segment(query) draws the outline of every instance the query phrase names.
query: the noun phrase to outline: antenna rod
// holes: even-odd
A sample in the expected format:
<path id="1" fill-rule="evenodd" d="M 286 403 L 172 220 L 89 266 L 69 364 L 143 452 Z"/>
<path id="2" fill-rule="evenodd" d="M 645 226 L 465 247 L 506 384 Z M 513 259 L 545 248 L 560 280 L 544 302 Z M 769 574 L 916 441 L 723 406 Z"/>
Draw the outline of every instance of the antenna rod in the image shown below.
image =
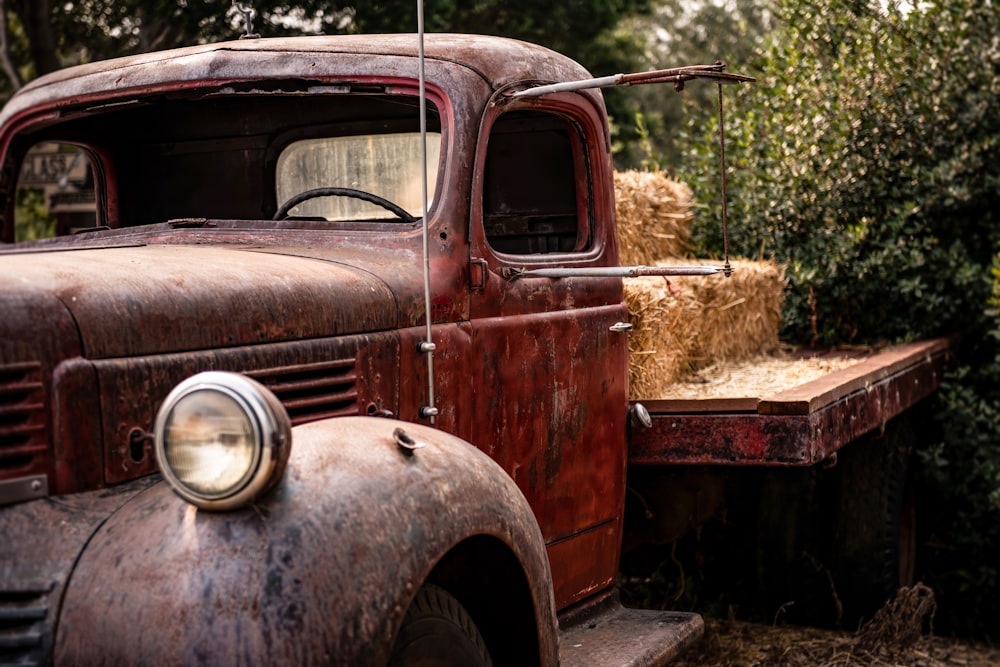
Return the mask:
<path id="1" fill-rule="evenodd" d="M 430 285 L 428 208 L 427 137 L 424 39 L 424 15 L 423 0 L 417 0 L 419 89 L 419 100 L 422 188 L 422 223 L 426 336 L 425 340 L 419 344 L 418 350 L 425 355 L 427 366 L 428 390 L 428 404 L 420 409 L 420 416 L 429 419 L 429 423 L 433 425 L 438 412 L 435 405 L 433 361 L 434 346 L 432 335 L 432 315 Z"/>

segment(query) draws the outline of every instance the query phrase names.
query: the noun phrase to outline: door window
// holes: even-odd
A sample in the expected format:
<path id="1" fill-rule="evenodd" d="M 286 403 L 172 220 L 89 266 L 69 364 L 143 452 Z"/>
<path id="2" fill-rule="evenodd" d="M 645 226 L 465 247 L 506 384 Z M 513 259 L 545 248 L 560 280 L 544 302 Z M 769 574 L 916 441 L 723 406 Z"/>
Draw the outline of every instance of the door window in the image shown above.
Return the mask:
<path id="1" fill-rule="evenodd" d="M 28 151 L 21 167 L 15 197 L 15 224 L 14 241 L 21 242 L 75 233 L 94 228 L 97 224 L 93 170 L 90 158 L 84 149 L 73 145 L 46 142 L 37 144 Z"/>
<path id="2" fill-rule="evenodd" d="M 511 254 L 534 254 L 579 252 L 589 249 L 591 240 L 586 187 L 578 188 L 578 183 L 586 183 L 579 145 L 579 135 L 572 124 L 556 114 L 524 111 L 516 111 L 500 116 L 491 129 L 486 158 L 483 192 L 483 220 L 487 242 L 494 251 Z"/>

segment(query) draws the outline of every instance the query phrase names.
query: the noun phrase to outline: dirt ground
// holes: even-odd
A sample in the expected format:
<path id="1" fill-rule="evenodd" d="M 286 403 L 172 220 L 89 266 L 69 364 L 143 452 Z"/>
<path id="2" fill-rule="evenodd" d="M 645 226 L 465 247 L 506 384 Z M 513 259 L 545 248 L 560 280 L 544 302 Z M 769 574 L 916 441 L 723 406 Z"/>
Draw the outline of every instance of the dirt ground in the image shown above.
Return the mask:
<path id="1" fill-rule="evenodd" d="M 928 630 L 934 607 L 933 592 L 919 584 L 911 589 L 902 589 L 897 598 L 854 634 L 813 628 L 775 627 L 738 621 L 707 618 L 704 638 L 673 664 L 683 667 L 1000 667 L 1000 648 L 935 637 Z"/>

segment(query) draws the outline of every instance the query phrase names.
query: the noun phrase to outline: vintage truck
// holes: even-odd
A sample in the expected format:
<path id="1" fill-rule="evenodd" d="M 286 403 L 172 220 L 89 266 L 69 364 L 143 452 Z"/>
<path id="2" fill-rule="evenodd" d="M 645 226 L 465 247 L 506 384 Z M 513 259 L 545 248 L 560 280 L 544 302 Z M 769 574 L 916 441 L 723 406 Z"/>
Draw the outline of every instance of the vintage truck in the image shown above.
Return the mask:
<path id="1" fill-rule="evenodd" d="M 828 467 L 854 447 L 881 452 L 878 436 L 937 388 L 947 344 L 935 341 L 885 351 L 851 370 L 782 396 L 693 406 L 638 401 L 628 393 L 628 320 L 618 262 L 609 129 L 601 93 L 593 88 L 517 96 L 525 88 L 589 77 L 578 64 L 541 47 L 499 38 L 462 35 L 416 35 L 379 35 L 237 40 L 88 64 L 39 78 L 14 95 L 0 116 L 0 662 L 17 664 L 336 664 L 652 665 L 667 662 L 700 635 L 703 621 L 695 613 L 626 609 L 615 586 L 627 523 L 641 539 L 668 541 L 727 502 L 733 470 Z M 16 216 L 42 191 L 54 217 L 42 233 Z M 906 507 L 893 509 L 890 562 L 906 562 Z M 626 521 L 627 486 L 645 497 L 643 516 Z"/>

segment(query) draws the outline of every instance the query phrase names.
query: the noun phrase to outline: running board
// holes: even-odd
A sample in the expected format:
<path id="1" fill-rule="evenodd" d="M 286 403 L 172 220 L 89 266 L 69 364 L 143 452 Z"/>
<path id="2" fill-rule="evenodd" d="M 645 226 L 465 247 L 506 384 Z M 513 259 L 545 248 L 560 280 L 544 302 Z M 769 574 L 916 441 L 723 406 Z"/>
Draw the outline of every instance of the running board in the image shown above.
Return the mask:
<path id="1" fill-rule="evenodd" d="M 594 604 L 590 604 L 584 609 L 560 617 L 560 666 L 566 667 L 653 667 L 667 664 L 702 637 L 704 627 L 703 620 L 699 614 L 681 612 L 629 609 L 621 606 L 616 592 Z"/>

